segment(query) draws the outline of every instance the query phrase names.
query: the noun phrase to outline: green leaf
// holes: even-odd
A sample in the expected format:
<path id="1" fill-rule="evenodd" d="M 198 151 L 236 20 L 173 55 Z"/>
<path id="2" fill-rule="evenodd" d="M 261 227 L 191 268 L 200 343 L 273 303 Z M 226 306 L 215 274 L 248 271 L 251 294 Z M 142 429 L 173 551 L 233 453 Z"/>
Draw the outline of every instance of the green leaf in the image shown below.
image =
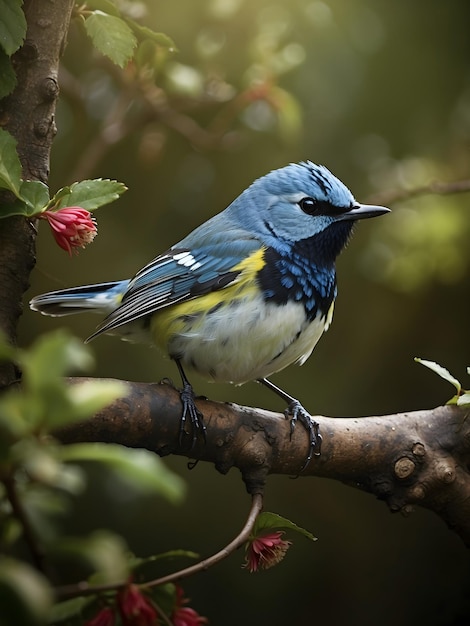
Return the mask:
<path id="1" fill-rule="evenodd" d="M 277 514 L 269 512 L 262 512 L 257 519 L 252 534 L 256 536 L 263 530 L 273 528 L 282 528 L 294 531 L 301 534 L 312 541 L 316 541 L 318 539 L 305 529 L 297 525 L 293 522 Z"/>
<path id="2" fill-rule="evenodd" d="M 46 579 L 30 566 L 22 562 L 11 559 L 3 558 L 0 564 L 0 592 L 1 626 L 43 626 L 46 622 L 52 603 L 52 593 Z"/>
<path id="3" fill-rule="evenodd" d="M 22 170 L 21 164 L 16 149 L 16 141 L 11 134 L 0 128 L 0 188 L 9 189 L 19 198 L 20 193 Z"/>
<path id="4" fill-rule="evenodd" d="M 20 199 L 25 202 L 29 210 L 28 215 L 32 215 L 39 212 L 45 208 L 49 201 L 49 189 L 42 181 L 22 181 L 20 189 Z"/>
<path id="5" fill-rule="evenodd" d="M 126 395 L 126 386 L 124 382 L 117 380 L 88 380 L 68 387 L 68 396 L 73 406 L 74 419 L 83 419 L 91 416 L 111 403 L 118 398 Z"/>
<path id="6" fill-rule="evenodd" d="M 117 584 L 125 581 L 129 578 L 128 549 L 122 537 L 106 530 L 99 530 L 86 537 L 70 537 L 58 538 L 51 548 L 56 555 L 85 563 L 92 569 L 93 573 L 89 580 L 91 584 Z"/>
<path id="7" fill-rule="evenodd" d="M 61 459 L 68 462 L 85 461 L 92 461 L 104 463 L 114 470 L 126 481 L 138 488 L 158 494 L 175 503 L 181 502 L 184 492 L 184 484 L 181 478 L 169 470 L 155 453 L 140 449 L 131 449 L 115 444 L 93 443 L 81 443 L 65 446 L 60 450 Z"/>
<path id="8" fill-rule="evenodd" d="M 414 361 L 423 365 L 431 370 L 437 374 L 442 378 L 450 383 L 455 387 L 457 391 L 457 395 L 460 395 L 461 391 L 461 384 L 456 378 L 451 375 L 449 371 L 435 362 L 415 357 Z"/>
<path id="9" fill-rule="evenodd" d="M 90 9 L 94 11 L 99 11 L 111 15 L 118 17 L 120 16 L 120 12 L 114 3 L 110 0 L 87 0 L 86 5 L 87 9 Z"/>
<path id="10" fill-rule="evenodd" d="M 153 555 L 146 557 L 130 557 L 129 565 L 132 570 L 163 560 L 172 560 L 176 558 L 181 558 L 198 559 L 201 555 L 192 551 L 180 549 L 173 549 L 157 555 Z"/>
<path id="11" fill-rule="evenodd" d="M 81 596 L 81 597 L 74 598 L 55 604 L 49 614 L 49 622 L 47 623 L 54 624 L 59 623 L 70 619 L 81 614 L 84 608 L 96 601 L 95 600 L 94 596 L 86 597 Z"/>
<path id="12" fill-rule="evenodd" d="M 98 10 L 96 11 L 85 20 L 85 28 L 95 47 L 117 65 L 121 68 L 125 66 L 132 57 L 137 41 L 132 31 L 123 19 L 113 15 L 110 15 Z"/>
<path id="13" fill-rule="evenodd" d="M 92 367 L 93 361 L 89 348 L 79 340 L 63 330 L 59 330 L 39 338 L 29 351 L 20 353 L 20 359 L 25 375 L 25 382 L 28 388 L 39 389 L 55 381 L 60 380 L 62 376 L 74 370 L 84 371 Z"/>
<path id="14" fill-rule="evenodd" d="M 74 183 L 68 187 L 60 189 L 49 202 L 49 206 L 56 208 L 61 208 L 69 206 L 78 206 L 91 211 L 103 205 L 108 204 L 114 201 L 128 189 L 123 183 L 107 179 L 94 179 Z"/>
<path id="15" fill-rule="evenodd" d="M 28 217 L 32 215 L 32 212 L 28 205 L 20 199 L 16 198 L 13 202 L 6 204 L 1 207 L 1 213 L 0 217 L 5 218 L 16 215 L 22 215 Z"/>
<path id="16" fill-rule="evenodd" d="M 47 205 L 49 201 L 49 191 L 47 185 L 39 181 L 21 181 L 19 196 L 15 201 L 6 205 L 2 209 L 2 218 L 14 215 L 22 215 L 27 217 L 31 217 L 41 212 Z"/>
<path id="17" fill-rule="evenodd" d="M 0 44 L 5 52 L 10 56 L 21 46 L 25 38 L 27 25 L 25 16 L 22 8 L 23 0 L 0 0 L 0 13 L 1 17 L 0 24 Z"/>
<path id="18" fill-rule="evenodd" d="M 0 400 L 2 412 L 7 413 L 12 423 L 20 425 L 22 429 L 28 431 L 43 427 L 49 431 L 90 417 L 120 396 L 125 395 L 126 387 L 121 381 L 95 380 L 82 381 L 73 385 L 67 384 L 63 377 L 73 371 L 89 369 L 93 362 L 91 350 L 80 341 L 63 330 L 58 330 L 53 333 L 40 337 L 29 350 L 18 350 L 15 356 L 24 373 L 23 394 L 5 394 Z M 0 431 L 5 428 L 0 415 Z M 15 432 L 10 432 L 10 438 L 15 438 Z"/>
<path id="19" fill-rule="evenodd" d="M 177 49 L 173 40 L 167 35 L 160 32 L 156 32 L 145 26 L 143 26 L 132 20 L 127 17 L 126 21 L 132 29 L 140 41 L 149 40 L 161 47 L 166 49 L 170 52 L 177 52 Z"/>
<path id="20" fill-rule="evenodd" d="M 13 91 L 17 83 L 16 75 L 13 69 L 10 58 L 1 48 L 0 51 L 0 99 L 4 98 Z"/>
<path id="21" fill-rule="evenodd" d="M 29 403 L 24 394 L 20 394 L 15 390 L 10 390 L 1 394 L 0 401 L 0 458 L 4 460 L 9 459 L 11 446 L 15 444 L 20 439 L 29 435 L 31 431 L 31 425 L 28 420 L 29 416 L 28 413 Z"/>

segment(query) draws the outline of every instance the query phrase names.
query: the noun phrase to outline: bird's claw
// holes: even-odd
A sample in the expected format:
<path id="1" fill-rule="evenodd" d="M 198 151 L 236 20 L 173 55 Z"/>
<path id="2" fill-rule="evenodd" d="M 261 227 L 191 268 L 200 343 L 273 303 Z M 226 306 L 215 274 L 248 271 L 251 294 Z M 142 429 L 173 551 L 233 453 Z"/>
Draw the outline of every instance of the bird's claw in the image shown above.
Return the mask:
<path id="1" fill-rule="evenodd" d="M 200 434 L 205 442 L 206 440 L 206 427 L 205 427 L 202 414 L 197 407 L 195 403 L 195 395 L 192 387 L 189 383 L 185 383 L 182 390 L 180 392 L 180 396 L 183 407 L 180 423 L 179 440 L 180 444 L 181 444 L 185 435 L 189 435 L 188 431 L 185 428 L 188 419 L 191 425 L 192 440 L 190 449 L 193 449 L 197 440 L 198 434 Z"/>
<path id="2" fill-rule="evenodd" d="M 308 454 L 300 471 L 301 472 L 306 469 L 313 456 L 321 456 L 321 451 L 322 437 L 319 431 L 319 423 L 314 420 L 310 414 L 302 405 L 298 400 L 293 400 L 284 413 L 286 419 L 290 419 L 290 438 L 292 438 L 297 421 L 299 421 L 307 432 L 309 437 L 309 449 Z"/>

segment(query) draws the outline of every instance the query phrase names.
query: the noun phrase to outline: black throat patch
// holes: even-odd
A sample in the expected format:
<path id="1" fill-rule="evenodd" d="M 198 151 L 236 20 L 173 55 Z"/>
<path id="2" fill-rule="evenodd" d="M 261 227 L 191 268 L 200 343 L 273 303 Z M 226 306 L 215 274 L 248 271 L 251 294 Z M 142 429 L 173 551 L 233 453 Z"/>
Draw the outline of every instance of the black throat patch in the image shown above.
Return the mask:
<path id="1" fill-rule="evenodd" d="M 353 223 L 349 221 L 336 223 L 313 237 L 299 241 L 294 245 L 284 245 L 281 249 L 268 248 L 264 254 L 265 265 L 258 274 L 258 284 L 266 300 L 281 305 L 291 301 L 298 302 L 304 306 L 307 318 L 311 321 L 319 314 L 326 317 L 337 294 L 335 260 L 346 244 L 351 232 Z"/>

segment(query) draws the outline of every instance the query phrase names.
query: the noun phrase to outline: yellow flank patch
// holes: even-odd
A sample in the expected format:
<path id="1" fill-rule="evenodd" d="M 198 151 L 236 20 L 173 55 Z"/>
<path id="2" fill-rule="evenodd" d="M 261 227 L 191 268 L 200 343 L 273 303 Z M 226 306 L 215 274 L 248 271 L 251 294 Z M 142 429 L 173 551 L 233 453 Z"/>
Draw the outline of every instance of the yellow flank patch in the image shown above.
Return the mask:
<path id="1" fill-rule="evenodd" d="M 263 247 L 258 250 L 247 257 L 242 261 L 231 269 L 234 271 L 239 270 L 246 271 L 247 276 L 251 277 L 255 274 L 259 272 L 266 264 L 264 256 L 267 248 Z"/>
<path id="2" fill-rule="evenodd" d="M 258 292 L 255 276 L 265 265 L 264 253 L 266 249 L 263 247 L 258 250 L 233 267 L 230 271 L 236 271 L 240 272 L 233 281 L 223 288 L 192 299 L 184 302 L 169 306 L 154 314 L 151 321 L 151 332 L 157 344 L 165 351 L 172 336 L 187 332 L 194 332 L 203 325 L 204 320 L 209 313 L 217 307 L 219 309 L 228 305 L 237 300 L 255 298 Z"/>

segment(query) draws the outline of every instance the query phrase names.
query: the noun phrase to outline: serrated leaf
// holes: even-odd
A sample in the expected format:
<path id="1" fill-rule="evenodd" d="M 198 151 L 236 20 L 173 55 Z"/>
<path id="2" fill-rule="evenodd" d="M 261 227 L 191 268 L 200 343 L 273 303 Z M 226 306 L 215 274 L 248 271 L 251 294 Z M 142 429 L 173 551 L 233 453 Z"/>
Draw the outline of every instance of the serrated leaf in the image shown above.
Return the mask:
<path id="1" fill-rule="evenodd" d="M 0 128 L 0 188 L 9 189 L 18 197 L 20 192 L 22 171 L 21 164 L 16 149 L 16 141 L 11 134 Z"/>
<path id="2" fill-rule="evenodd" d="M 301 534 L 312 541 L 316 541 L 318 539 L 305 529 L 297 525 L 293 522 L 277 514 L 269 512 L 262 512 L 257 519 L 253 531 L 253 535 L 258 535 L 263 530 L 273 528 L 280 528 L 294 531 Z"/>
<path id="3" fill-rule="evenodd" d="M 23 0 L 0 0 L 0 13 L 1 17 L 0 24 L 0 44 L 5 52 L 10 56 L 21 46 L 25 38 L 27 25 L 25 16 L 22 8 Z"/>
<path id="4" fill-rule="evenodd" d="M 0 99 L 4 98 L 13 91 L 17 83 L 17 78 L 12 66 L 10 58 L 4 51 L 5 50 L 0 49 Z"/>
<path id="5" fill-rule="evenodd" d="M 92 211 L 101 206 L 113 202 L 128 189 L 123 183 L 114 180 L 104 179 L 95 179 L 93 180 L 86 180 L 74 183 L 68 187 L 60 189 L 50 201 L 48 205 L 57 208 L 61 208 L 69 206 L 79 206 L 90 211 Z"/>
<path id="6" fill-rule="evenodd" d="M 184 484 L 181 478 L 169 470 L 155 454 L 146 450 L 126 448 L 116 444 L 90 443 L 70 444 L 61 450 L 61 460 L 72 462 L 77 461 L 93 461 L 107 464 L 124 479 L 138 488 L 156 493 L 175 503 L 180 502 L 184 494 Z"/>
<path id="7" fill-rule="evenodd" d="M 133 55 L 133 51 L 137 44 L 136 38 L 131 29 L 124 20 L 119 17 L 107 14 L 101 11 L 96 11 L 86 19 L 84 24 L 87 33 L 96 48 L 103 54 L 109 58 L 117 65 L 122 68 L 126 65 Z"/>
<path id="8" fill-rule="evenodd" d="M 456 388 L 458 396 L 461 391 L 461 384 L 456 378 L 452 376 L 448 370 L 435 362 L 415 357 L 415 362 L 420 363 L 434 372 L 442 378 L 452 384 Z"/>

